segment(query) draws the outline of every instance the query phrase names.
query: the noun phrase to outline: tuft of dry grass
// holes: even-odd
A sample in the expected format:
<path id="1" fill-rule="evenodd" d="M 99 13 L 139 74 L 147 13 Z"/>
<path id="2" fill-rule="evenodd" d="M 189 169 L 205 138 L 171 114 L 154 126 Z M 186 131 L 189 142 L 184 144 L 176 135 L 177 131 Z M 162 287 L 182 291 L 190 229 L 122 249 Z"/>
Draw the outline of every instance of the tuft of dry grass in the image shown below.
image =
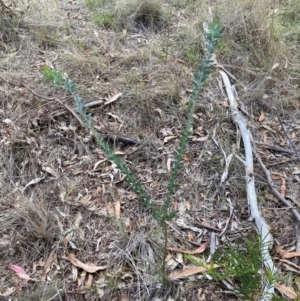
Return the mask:
<path id="1" fill-rule="evenodd" d="M 73 49 L 63 54 L 62 55 L 62 64 L 64 67 L 64 69 L 70 77 L 75 78 L 82 76 L 86 78 L 93 77 L 97 76 L 102 70 L 106 70 L 107 68 L 106 62 L 98 52 L 99 51 L 84 51 L 81 47 L 78 49 Z"/>
<path id="2" fill-rule="evenodd" d="M 224 26 L 225 33 L 224 46 L 219 50 L 226 54 L 226 47 L 228 50 L 227 54 L 230 56 L 232 62 L 241 66 L 250 66 L 263 68 L 267 66 L 271 66 L 278 57 L 283 52 L 283 44 L 277 27 L 278 21 L 277 15 L 274 9 L 274 1 L 270 0 L 264 2 L 243 0 L 236 3 L 229 1 L 225 1 L 216 6 L 216 16 Z"/>
<path id="3" fill-rule="evenodd" d="M 18 210 L 17 210 L 16 214 L 19 219 L 18 226 L 23 228 L 23 235 L 27 236 L 26 239 L 34 242 L 39 241 L 39 243 L 43 243 L 46 245 L 54 245 L 59 238 L 60 231 L 57 224 L 58 222 L 57 218 L 55 218 L 56 214 L 52 211 L 53 207 L 49 210 L 49 208 L 54 206 L 54 202 L 50 202 L 46 205 L 44 200 L 42 198 L 46 196 L 43 191 L 39 199 L 34 201 L 31 199 L 27 200 L 21 198 Z"/>
<path id="4" fill-rule="evenodd" d="M 167 22 L 167 15 L 162 2 L 157 0 L 135 0 L 131 1 L 127 0 L 117 0 L 110 2 L 89 0 L 91 1 L 85 1 L 93 13 L 93 19 L 99 24 L 106 27 L 118 28 L 137 31 L 140 30 L 155 31 L 160 30 L 166 26 Z"/>
<path id="5" fill-rule="evenodd" d="M 134 1 L 126 0 L 117 0 L 115 8 L 117 15 L 117 22 L 121 25 L 128 27 L 130 29 L 135 29 L 150 30 L 158 30 L 162 28 L 166 25 L 166 16 L 163 10 L 163 2 L 156 0 L 132 0 Z"/>

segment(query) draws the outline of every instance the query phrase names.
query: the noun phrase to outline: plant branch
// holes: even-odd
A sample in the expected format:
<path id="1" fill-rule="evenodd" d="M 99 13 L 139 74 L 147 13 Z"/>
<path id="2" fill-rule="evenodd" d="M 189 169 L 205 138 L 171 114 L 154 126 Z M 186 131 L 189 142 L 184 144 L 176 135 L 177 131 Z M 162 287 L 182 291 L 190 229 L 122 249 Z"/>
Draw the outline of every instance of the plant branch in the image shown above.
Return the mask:
<path id="1" fill-rule="evenodd" d="M 206 47 L 206 54 L 198 69 L 194 74 L 194 86 L 191 97 L 188 104 L 187 113 L 187 117 L 181 137 L 179 142 L 179 146 L 170 178 L 168 185 L 168 191 L 165 198 L 163 207 L 163 211 L 166 219 L 170 219 L 174 215 L 174 211 L 168 214 L 167 211 L 171 204 L 171 196 L 174 194 L 175 182 L 178 176 L 178 173 L 180 169 L 183 156 L 186 151 L 190 133 L 192 129 L 193 123 L 193 116 L 196 104 L 199 100 L 199 96 L 201 92 L 211 70 L 215 66 L 214 52 L 218 44 L 218 42 L 221 37 L 220 33 L 222 28 L 218 23 L 212 23 L 205 29 L 206 33 L 205 35 Z"/>

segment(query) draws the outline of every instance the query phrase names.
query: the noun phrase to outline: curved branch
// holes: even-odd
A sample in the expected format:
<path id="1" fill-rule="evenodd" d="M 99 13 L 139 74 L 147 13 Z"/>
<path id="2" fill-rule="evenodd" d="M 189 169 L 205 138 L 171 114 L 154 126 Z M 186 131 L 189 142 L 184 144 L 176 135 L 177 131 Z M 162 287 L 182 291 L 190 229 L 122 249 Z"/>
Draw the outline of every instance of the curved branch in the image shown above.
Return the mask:
<path id="1" fill-rule="evenodd" d="M 226 73 L 220 70 L 219 72 L 222 78 L 225 87 L 229 102 L 229 105 L 233 121 L 237 124 L 240 130 L 244 145 L 245 151 L 246 163 L 245 161 L 246 175 L 247 198 L 249 207 L 250 207 L 251 215 L 254 219 L 262 241 L 261 252 L 263 260 L 265 267 L 269 269 L 272 274 L 274 275 L 276 271 L 276 268 L 272 260 L 270 255 L 269 250 L 273 243 L 273 239 L 270 233 L 269 228 L 267 224 L 260 214 L 257 202 L 257 198 L 255 190 L 255 185 L 253 167 L 253 157 L 251 143 L 251 135 L 247 127 L 245 120 L 241 114 L 238 109 L 238 105 L 234 97 L 229 79 Z M 267 281 L 264 289 L 264 293 L 260 300 L 271 300 L 274 292 L 274 283 L 271 281 Z"/>

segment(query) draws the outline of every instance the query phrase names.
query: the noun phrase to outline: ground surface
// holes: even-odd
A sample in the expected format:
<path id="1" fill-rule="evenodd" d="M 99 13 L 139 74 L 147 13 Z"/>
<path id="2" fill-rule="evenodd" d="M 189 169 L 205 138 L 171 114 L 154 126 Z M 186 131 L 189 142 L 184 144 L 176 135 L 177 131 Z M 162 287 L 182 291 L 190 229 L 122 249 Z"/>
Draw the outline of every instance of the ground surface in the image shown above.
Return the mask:
<path id="1" fill-rule="evenodd" d="M 85 102 L 104 100 L 89 109 L 100 132 L 109 136 L 111 147 L 122 157 L 150 194 L 155 204 L 160 207 L 166 194 L 170 170 L 186 118 L 186 108 L 192 89 L 193 74 L 205 52 L 202 23 L 218 17 L 224 28 L 224 38 L 217 53 L 217 60 L 230 74 L 230 79 L 235 86 L 250 130 L 257 144 L 258 152 L 271 175 L 276 189 L 298 210 L 300 199 L 300 165 L 293 146 L 299 151 L 300 122 L 298 46 L 300 33 L 293 33 L 280 17 L 290 10 L 292 1 L 275 7 L 279 13 L 266 25 L 258 18 L 272 15 L 272 5 L 266 1 L 266 9 L 262 11 L 257 0 L 251 4 L 214 1 L 174 3 L 168 2 L 159 7 L 169 13 L 167 18 L 150 23 L 124 17 L 115 28 L 93 21 L 93 11 L 82 1 L 43 1 L 42 10 L 33 4 L 24 14 L 3 22 L 0 34 L 0 165 L 1 184 L 0 205 L 0 292 L 4 300 L 240 300 L 232 288 L 242 284 L 231 277 L 225 283 L 200 273 L 172 281 L 167 289 L 161 289 L 159 271 L 163 250 L 163 235 L 160 228 L 121 174 L 97 146 L 90 133 L 62 105 L 74 106 L 69 96 L 45 81 L 40 71 L 43 64 L 67 74 L 75 82 L 77 92 Z M 194 125 L 171 205 L 179 212 L 169 224 L 168 243 L 170 249 L 167 260 L 170 273 L 192 266 L 196 259 L 205 264 L 211 251 L 252 236 L 257 232 L 248 207 L 243 163 L 244 149 L 231 118 L 225 93 L 216 68 L 209 77 L 194 114 Z M 294 250 L 299 236 L 299 225 L 292 212 L 273 195 L 261 167 L 255 162 L 254 171 L 260 210 L 269 225 L 275 241 L 284 250 Z M 300 270 L 279 259 L 274 247 L 272 255 L 281 272 L 277 281 L 298 291 Z M 21 266 L 33 280 L 29 281 L 20 278 L 8 268 L 9 263 Z M 232 158 L 226 181 L 220 183 L 225 166 L 224 152 L 228 157 L 233 151 L 237 155 Z M 192 251 L 205 243 L 207 247 L 203 253 L 187 258 L 181 250 Z M 99 266 L 97 272 L 75 265 L 73 256 L 84 263 Z M 271 22 L 281 24 L 281 31 L 274 37 L 268 35 Z M 114 139 L 115 135 L 137 139 L 140 143 L 133 145 Z"/>

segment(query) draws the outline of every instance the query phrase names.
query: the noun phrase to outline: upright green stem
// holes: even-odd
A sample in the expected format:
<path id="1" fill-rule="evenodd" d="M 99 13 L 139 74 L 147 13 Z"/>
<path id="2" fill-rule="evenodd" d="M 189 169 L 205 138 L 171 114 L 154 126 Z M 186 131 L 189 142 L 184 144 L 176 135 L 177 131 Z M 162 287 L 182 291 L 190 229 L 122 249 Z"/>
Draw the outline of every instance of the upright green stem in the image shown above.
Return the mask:
<path id="1" fill-rule="evenodd" d="M 162 271 L 163 277 L 167 276 L 166 266 L 167 246 L 168 230 L 166 221 L 169 220 L 175 216 L 175 212 L 173 211 L 169 212 L 171 205 L 171 197 L 174 193 L 175 186 L 175 182 L 178 176 L 178 173 L 180 169 L 183 158 L 183 156 L 186 151 L 190 133 L 192 129 L 193 123 L 193 116 L 195 109 L 195 107 L 199 99 L 199 96 L 202 90 L 206 80 L 213 66 L 212 64 L 213 62 L 212 56 L 214 51 L 217 46 L 218 41 L 221 36 L 220 32 L 222 28 L 216 23 L 212 23 L 209 27 L 208 32 L 205 37 L 207 45 L 207 50 L 206 55 L 204 59 L 200 65 L 198 71 L 194 75 L 194 87 L 188 106 L 187 114 L 187 118 L 182 135 L 180 139 L 179 145 L 173 168 L 172 169 L 171 176 L 168 185 L 168 191 L 165 198 L 162 211 L 163 215 L 161 219 L 161 223 L 163 228 L 165 245 L 164 246 L 164 253 L 162 267 Z M 167 285 L 165 278 L 163 279 L 163 283 Z"/>
<path id="2" fill-rule="evenodd" d="M 166 265 L 167 252 L 168 236 L 168 226 L 166 221 L 165 218 L 162 222 L 162 226 L 164 237 L 164 245 L 163 256 L 162 269 L 161 273 L 163 278 L 162 277 L 163 286 L 164 288 L 168 287 L 169 281 L 169 280 L 167 276 Z"/>

